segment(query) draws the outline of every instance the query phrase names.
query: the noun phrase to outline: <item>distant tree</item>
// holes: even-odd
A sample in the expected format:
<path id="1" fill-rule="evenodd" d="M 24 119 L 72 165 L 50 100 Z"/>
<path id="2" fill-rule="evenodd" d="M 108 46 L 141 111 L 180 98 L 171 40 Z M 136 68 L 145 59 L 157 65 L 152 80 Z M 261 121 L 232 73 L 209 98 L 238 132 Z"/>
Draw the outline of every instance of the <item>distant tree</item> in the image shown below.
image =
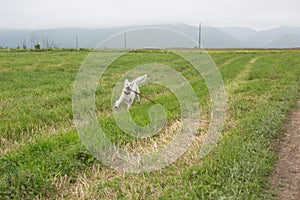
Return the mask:
<path id="1" fill-rule="evenodd" d="M 22 49 L 27 49 L 26 40 L 24 39 L 22 47 L 24 48 Z"/>
<path id="2" fill-rule="evenodd" d="M 31 35 L 31 39 L 30 37 L 31 43 L 31 48 L 35 48 L 35 44 L 36 46 L 39 42 L 39 38 L 35 36 Z"/>
<path id="3" fill-rule="evenodd" d="M 32 34 L 30 38 L 31 43 L 29 44 L 31 44 L 31 48 L 33 48 L 35 44 L 34 43 L 34 36 Z"/>
<path id="4" fill-rule="evenodd" d="M 43 47 L 43 48 L 47 48 L 47 49 L 51 48 L 55 48 L 56 46 L 55 42 L 54 41 L 54 40 L 49 39 L 48 35 L 45 39 L 44 37 L 42 41 Z"/>
<path id="5" fill-rule="evenodd" d="M 34 45 L 34 49 L 37 50 L 41 49 L 40 48 L 40 44 L 38 43 Z"/>
<path id="6" fill-rule="evenodd" d="M 46 38 L 46 47 L 47 49 L 51 47 L 50 46 L 48 36 Z"/>

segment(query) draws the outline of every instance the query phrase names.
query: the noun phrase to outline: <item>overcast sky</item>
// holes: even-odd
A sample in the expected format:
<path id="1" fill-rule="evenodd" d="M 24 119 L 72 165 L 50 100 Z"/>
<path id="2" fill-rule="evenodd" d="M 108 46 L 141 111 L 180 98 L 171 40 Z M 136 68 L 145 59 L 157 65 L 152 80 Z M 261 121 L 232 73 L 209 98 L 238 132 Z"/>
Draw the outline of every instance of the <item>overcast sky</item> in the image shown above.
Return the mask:
<path id="1" fill-rule="evenodd" d="M 300 26 L 300 0 L 196 0 L 79 0 L 0 0 L 0 29 L 11 28 L 22 28 L 39 29 L 59 27 L 81 27 L 92 28 L 109 27 L 133 25 L 146 25 L 166 23 L 182 23 L 197 24 L 200 20 L 204 25 L 221 26 L 241 26 L 254 28 L 260 30 L 283 25 L 294 26 Z"/>

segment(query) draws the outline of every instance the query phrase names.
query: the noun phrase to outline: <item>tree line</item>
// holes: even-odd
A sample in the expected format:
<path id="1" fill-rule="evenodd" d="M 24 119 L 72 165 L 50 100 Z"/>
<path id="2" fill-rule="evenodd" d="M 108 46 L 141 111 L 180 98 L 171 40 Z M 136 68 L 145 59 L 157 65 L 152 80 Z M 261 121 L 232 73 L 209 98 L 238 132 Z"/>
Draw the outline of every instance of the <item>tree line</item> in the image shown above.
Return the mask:
<path id="1" fill-rule="evenodd" d="M 36 49 L 47 48 L 45 49 L 53 48 L 57 48 L 57 46 L 54 40 L 50 39 L 48 36 L 40 38 L 32 35 L 30 38 L 30 39 L 28 42 L 24 37 L 24 39 L 21 46 L 19 45 L 16 47 L 19 48 L 28 49 L 26 48 Z"/>

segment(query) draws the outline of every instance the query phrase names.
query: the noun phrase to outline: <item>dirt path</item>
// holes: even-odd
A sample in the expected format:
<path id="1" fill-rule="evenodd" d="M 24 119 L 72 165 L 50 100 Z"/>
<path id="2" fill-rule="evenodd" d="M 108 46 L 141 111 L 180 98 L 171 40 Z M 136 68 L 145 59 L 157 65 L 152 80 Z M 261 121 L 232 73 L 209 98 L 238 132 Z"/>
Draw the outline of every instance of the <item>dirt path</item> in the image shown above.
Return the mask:
<path id="1" fill-rule="evenodd" d="M 300 99 L 298 102 L 298 107 L 292 112 L 288 114 L 288 121 L 286 125 L 286 131 L 282 138 L 278 141 L 278 158 L 277 162 L 275 166 L 275 170 L 271 178 L 272 185 L 274 189 L 278 192 L 278 199 L 287 200 L 300 200 Z"/>

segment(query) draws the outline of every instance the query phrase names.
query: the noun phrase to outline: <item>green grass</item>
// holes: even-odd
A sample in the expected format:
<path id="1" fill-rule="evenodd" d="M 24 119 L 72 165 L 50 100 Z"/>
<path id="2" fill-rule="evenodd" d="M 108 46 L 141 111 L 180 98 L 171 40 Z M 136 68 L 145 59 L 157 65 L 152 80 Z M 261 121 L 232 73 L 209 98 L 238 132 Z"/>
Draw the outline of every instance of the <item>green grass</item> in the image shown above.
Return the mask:
<path id="1" fill-rule="evenodd" d="M 61 195 L 65 198 L 80 198 L 81 193 L 71 193 L 78 188 L 83 188 L 84 197 L 92 199 L 220 199 L 270 199 L 274 193 L 270 192 L 268 175 L 272 172 L 274 161 L 274 153 L 272 149 L 272 142 L 282 131 L 282 124 L 285 119 L 285 113 L 294 105 L 300 90 L 300 52 L 291 50 L 283 51 L 249 51 L 227 50 L 225 51 L 211 51 L 211 56 L 220 69 L 228 94 L 228 104 L 227 119 L 222 139 L 209 155 L 203 159 L 199 158 L 200 141 L 190 151 L 172 165 L 161 170 L 142 174 L 123 174 L 103 165 L 93 158 L 81 143 L 72 122 L 72 91 L 77 72 L 88 52 L 80 51 L 54 51 L 36 52 L 0 51 L 0 129 L 1 139 L 0 148 L 2 153 L 0 157 L 0 199 L 11 199 L 56 198 Z M 128 70 L 135 66 L 150 62 L 161 62 L 170 66 L 181 72 L 190 82 L 196 93 L 200 103 L 200 107 L 208 120 L 210 110 L 208 90 L 204 82 L 189 64 L 172 54 L 156 52 L 146 53 L 142 51 L 133 53 L 119 59 L 111 65 L 100 81 L 96 94 L 96 106 L 99 122 L 109 134 L 109 138 L 115 143 L 135 149 L 135 145 L 147 148 L 149 140 L 134 140 L 119 129 L 112 118 L 110 109 L 111 101 L 110 95 L 115 82 Z M 180 111 L 176 98 L 170 91 L 155 85 L 148 85 L 141 88 L 142 93 L 150 96 L 165 107 L 170 125 L 178 119 Z M 143 99 L 141 105 L 133 105 L 131 115 L 138 124 L 145 125 L 150 122 L 147 111 L 151 103 Z M 153 141 L 159 142 L 164 131 L 160 135 L 154 136 Z M 257 61 L 249 67 L 249 60 L 259 57 Z"/>
<path id="2" fill-rule="evenodd" d="M 69 128 L 72 115 L 71 106 L 71 97 L 74 78 L 76 76 L 77 70 L 87 53 L 63 52 L 1 52 L 0 57 L 1 74 L 0 77 L 0 87 L 1 111 L 0 128 L 1 136 L 7 139 L 18 140 L 25 134 L 30 134 L 42 129 L 47 129 L 50 127 L 58 128 L 64 126 Z"/>

